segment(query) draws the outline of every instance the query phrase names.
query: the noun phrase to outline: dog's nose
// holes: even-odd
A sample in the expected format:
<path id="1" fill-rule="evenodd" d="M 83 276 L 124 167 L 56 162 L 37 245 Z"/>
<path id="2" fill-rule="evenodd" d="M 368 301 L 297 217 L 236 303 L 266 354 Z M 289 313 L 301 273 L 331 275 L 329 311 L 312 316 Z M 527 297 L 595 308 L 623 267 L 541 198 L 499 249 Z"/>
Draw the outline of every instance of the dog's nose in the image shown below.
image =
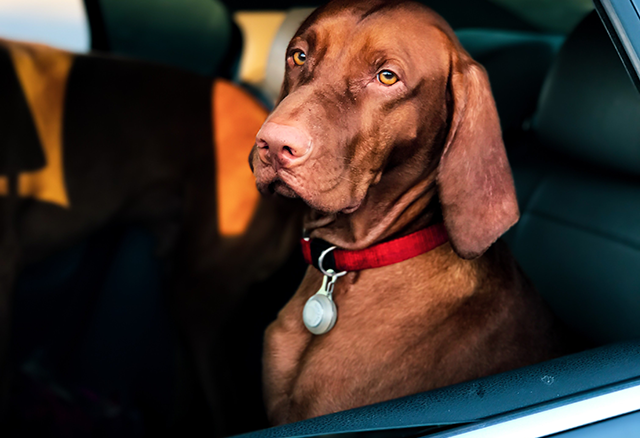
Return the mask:
<path id="1" fill-rule="evenodd" d="M 298 163 L 309 153 L 311 145 L 309 136 L 302 130 L 294 126 L 284 125 L 273 122 L 266 122 L 256 136 L 256 144 L 260 158 L 265 163 L 275 165 L 282 167 L 291 167 Z"/>

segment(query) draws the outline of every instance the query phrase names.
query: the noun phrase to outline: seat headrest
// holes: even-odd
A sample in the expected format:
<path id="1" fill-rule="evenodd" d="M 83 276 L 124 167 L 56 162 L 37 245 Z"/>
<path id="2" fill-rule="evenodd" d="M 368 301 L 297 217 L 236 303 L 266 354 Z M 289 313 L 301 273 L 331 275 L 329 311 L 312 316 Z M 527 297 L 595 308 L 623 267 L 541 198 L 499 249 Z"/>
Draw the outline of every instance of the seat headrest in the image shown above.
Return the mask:
<path id="1" fill-rule="evenodd" d="M 140 0 L 132 1 L 110 0 L 99 0 L 99 14 L 91 14 L 94 8 L 88 9 L 89 18 L 92 23 L 91 30 L 94 49 L 108 50 L 113 53 L 172 65 L 208 76 L 216 75 L 232 40 L 232 30 L 231 19 L 224 4 L 217 0 Z M 104 47 L 96 46 L 96 38 Z"/>
<path id="2" fill-rule="evenodd" d="M 289 10 L 273 41 L 268 57 L 266 68 L 265 77 L 262 87 L 268 98 L 273 102 L 275 102 L 280 92 L 285 72 L 285 66 L 286 50 L 291 39 L 295 34 L 301 24 L 316 8 L 306 7 L 308 8 L 293 8 Z"/>
<path id="3" fill-rule="evenodd" d="M 544 84 L 533 125 L 533 129 L 543 144 L 560 152 L 600 165 L 635 174 L 640 174 L 640 95 L 634 87 L 605 29 L 594 11 L 583 20 L 567 39 L 560 51 Z"/>

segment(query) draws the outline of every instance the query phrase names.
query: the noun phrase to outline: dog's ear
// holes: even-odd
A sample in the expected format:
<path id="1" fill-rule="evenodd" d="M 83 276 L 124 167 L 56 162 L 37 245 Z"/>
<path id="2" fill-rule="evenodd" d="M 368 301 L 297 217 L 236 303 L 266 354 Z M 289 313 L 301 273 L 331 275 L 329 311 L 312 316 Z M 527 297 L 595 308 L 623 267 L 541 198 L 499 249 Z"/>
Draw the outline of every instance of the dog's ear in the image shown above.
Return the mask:
<path id="1" fill-rule="evenodd" d="M 450 107 L 452 112 L 450 127 L 437 172 L 438 189 L 445 226 L 449 234 L 452 246 L 458 255 L 466 259 L 471 259 L 479 256 L 519 219 L 519 213 L 513 180 L 502 139 L 498 115 L 486 72 L 483 67 L 471 59 L 463 49 L 453 50 L 449 80 Z"/>

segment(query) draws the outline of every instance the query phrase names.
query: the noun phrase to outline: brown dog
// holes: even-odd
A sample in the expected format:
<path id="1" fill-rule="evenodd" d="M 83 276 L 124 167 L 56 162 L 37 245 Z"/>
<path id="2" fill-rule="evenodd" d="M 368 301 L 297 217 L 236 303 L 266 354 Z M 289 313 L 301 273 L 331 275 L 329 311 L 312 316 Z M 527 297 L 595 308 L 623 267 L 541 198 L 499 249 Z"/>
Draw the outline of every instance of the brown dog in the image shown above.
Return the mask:
<path id="1" fill-rule="evenodd" d="M 268 416 L 276 424 L 294 421 L 411 394 L 545 360 L 565 352 L 565 340 L 557 335 L 558 324 L 515 262 L 504 243 L 495 240 L 517 221 L 519 213 L 511 174 L 502 141 L 498 117 L 485 70 L 466 53 L 444 20 L 420 4 L 402 1 L 339 1 L 331 2 L 308 18 L 288 45 L 286 74 L 279 103 L 262 127 L 250 158 L 259 190 L 303 199 L 311 208 L 304 225 L 310 236 L 346 250 L 361 250 L 444 222 L 450 241 L 424 254 L 380 268 L 349 272 L 335 282 L 333 297 L 339 313 L 335 327 L 326 334 L 314 335 L 303 325 L 303 306 L 323 284 L 323 274 L 311 266 L 297 292 L 265 333 L 264 386 Z"/>

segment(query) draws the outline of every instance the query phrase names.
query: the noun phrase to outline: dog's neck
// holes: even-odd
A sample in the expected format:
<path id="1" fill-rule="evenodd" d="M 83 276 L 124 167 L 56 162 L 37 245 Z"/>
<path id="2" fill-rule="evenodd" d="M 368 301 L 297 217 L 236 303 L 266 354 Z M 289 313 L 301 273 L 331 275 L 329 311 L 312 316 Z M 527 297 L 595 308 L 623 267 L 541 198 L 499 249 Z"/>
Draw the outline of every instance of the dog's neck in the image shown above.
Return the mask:
<path id="1" fill-rule="evenodd" d="M 415 175 L 407 175 L 407 169 L 404 167 L 385 173 L 380 182 L 370 188 L 361 206 L 351 214 L 328 214 L 313 210 L 308 212 L 304 221 L 304 226 L 310 237 L 324 240 L 341 248 L 352 250 L 363 249 L 390 238 L 400 237 L 441 221 L 441 213 L 436 189 L 435 170 L 416 169 Z"/>

